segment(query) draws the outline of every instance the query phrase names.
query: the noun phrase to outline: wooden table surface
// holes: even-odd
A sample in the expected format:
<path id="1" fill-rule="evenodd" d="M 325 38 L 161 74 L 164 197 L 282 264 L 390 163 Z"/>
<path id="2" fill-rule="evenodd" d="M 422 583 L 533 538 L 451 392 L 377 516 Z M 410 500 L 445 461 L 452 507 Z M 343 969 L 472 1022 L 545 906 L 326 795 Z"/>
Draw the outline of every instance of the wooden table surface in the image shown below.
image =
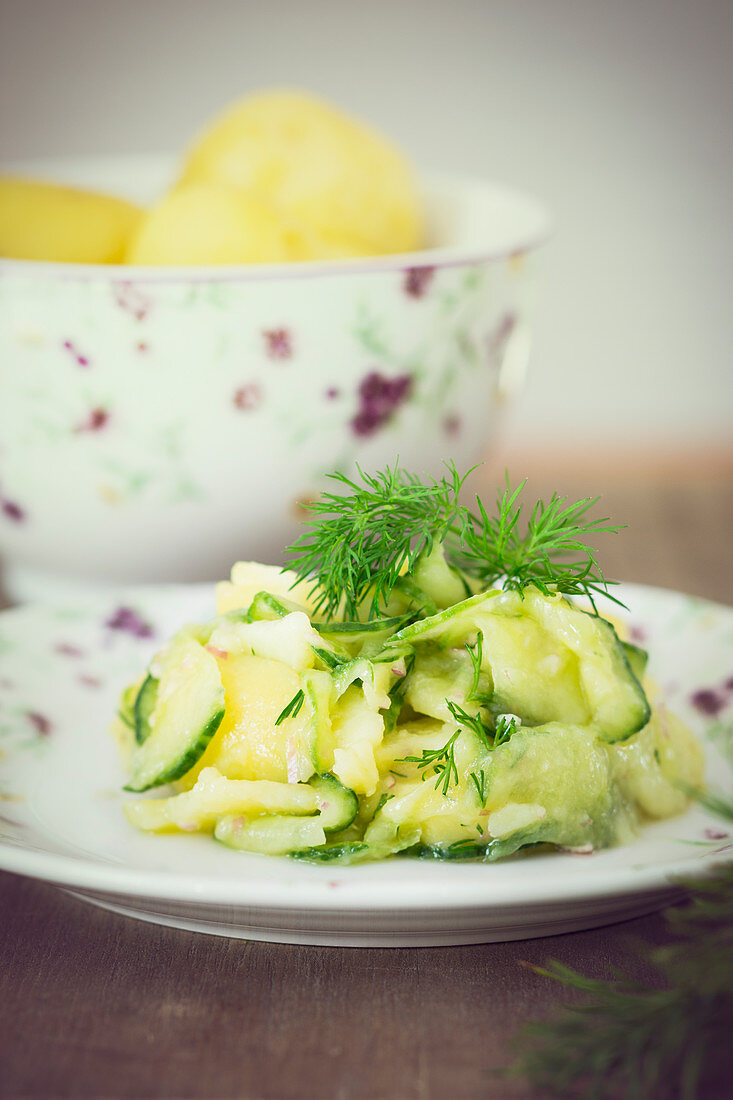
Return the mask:
<path id="1" fill-rule="evenodd" d="M 523 1021 L 546 1014 L 573 995 L 521 965 L 554 957 L 595 976 L 607 975 L 612 965 L 622 965 L 641 978 L 647 965 L 628 950 L 630 939 L 664 942 L 663 918 L 655 915 L 591 931 L 521 942 L 438 949 L 350 949 L 289 946 L 211 937 L 141 923 L 91 907 L 41 883 L 4 873 L 0 882 L 0 1097 L 158 1097 L 299 1100 L 306 1098 L 433 1100 L 540 1098 L 527 1084 L 497 1075 L 510 1059 L 512 1038 Z M 629 525 L 629 531 L 604 541 L 602 559 L 608 575 L 683 590 L 733 605 L 733 481 L 730 463 L 691 470 L 653 471 L 628 477 L 595 470 L 580 476 L 547 469 L 532 480 L 533 491 L 604 492 L 603 513 Z"/>

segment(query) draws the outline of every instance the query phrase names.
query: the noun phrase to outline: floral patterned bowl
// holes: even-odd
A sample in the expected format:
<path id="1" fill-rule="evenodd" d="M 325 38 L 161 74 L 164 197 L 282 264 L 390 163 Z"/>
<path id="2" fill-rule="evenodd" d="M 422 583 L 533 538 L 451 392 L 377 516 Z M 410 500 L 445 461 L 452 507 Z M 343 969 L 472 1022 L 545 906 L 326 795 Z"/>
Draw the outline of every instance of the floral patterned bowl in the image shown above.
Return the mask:
<path id="1" fill-rule="evenodd" d="M 326 473 L 356 461 L 372 469 L 400 457 L 406 467 L 434 473 L 448 457 L 464 468 L 491 444 L 502 401 L 521 378 L 529 347 L 528 303 L 533 255 L 549 230 L 542 205 L 507 188 L 463 178 L 433 177 L 424 182 L 431 246 L 416 254 L 290 265 L 190 268 L 74 265 L 5 260 L 0 263 L 0 541 L 6 589 L 17 599 L 39 594 L 57 583 L 202 580 L 225 575 L 233 559 L 254 558 L 277 561 L 297 525 L 298 502 L 316 493 Z M 131 198 L 141 198 L 162 175 L 159 163 L 140 159 L 92 171 L 93 165 L 55 173 L 69 182 L 108 186 L 126 170 Z"/>

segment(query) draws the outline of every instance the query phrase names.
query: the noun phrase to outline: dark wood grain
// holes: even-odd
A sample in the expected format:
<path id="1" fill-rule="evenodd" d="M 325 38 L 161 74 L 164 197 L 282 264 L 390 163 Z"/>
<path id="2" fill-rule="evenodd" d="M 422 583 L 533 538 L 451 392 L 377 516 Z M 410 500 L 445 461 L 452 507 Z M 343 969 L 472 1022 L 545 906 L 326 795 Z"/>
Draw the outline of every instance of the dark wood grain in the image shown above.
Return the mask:
<path id="1" fill-rule="evenodd" d="M 0 921 L 4 931 L 0 959 L 3 1064 L 2 1095 L 17 1097 L 240 1097 L 274 1100 L 317 1097 L 362 1100 L 393 1097 L 405 1100 L 530 1097 L 531 1091 L 496 1074 L 507 1062 L 510 1039 L 521 1022 L 549 1010 L 559 997 L 555 986 L 521 965 L 522 960 L 540 964 L 551 955 L 600 977 L 621 954 L 623 937 L 660 938 L 662 919 L 654 915 L 605 930 L 515 943 L 432 949 L 342 949 L 263 944 L 211 937 L 144 924 L 95 909 L 44 885 L 4 874 L 0 878 Z M 643 962 L 631 965 L 640 978 L 646 974 Z"/>
<path id="2" fill-rule="evenodd" d="M 340 949 L 261 944 L 197 935 L 141 923 L 92 908 L 48 886 L 13 875 L 0 875 L 0 1096 L 23 1098 L 77 1097 L 305 1100 L 309 1098 L 427 1100 L 540 1100 L 526 1085 L 497 1075 L 510 1059 L 510 1041 L 521 1022 L 546 1013 L 570 995 L 520 964 L 556 957 L 593 975 L 607 974 L 612 965 L 626 965 L 641 978 L 647 965 L 626 948 L 630 936 L 658 943 L 665 937 L 662 919 L 657 915 L 590 932 L 515 943 L 439 949 Z M 631 527 L 623 535 L 604 540 L 603 559 L 610 575 L 675 588 L 732 603 L 733 483 L 725 476 L 671 480 L 654 478 L 604 484 L 603 510 Z M 585 494 L 599 491 L 575 473 L 545 487 L 541 470 L 533 480 L 533 489 Z"/>

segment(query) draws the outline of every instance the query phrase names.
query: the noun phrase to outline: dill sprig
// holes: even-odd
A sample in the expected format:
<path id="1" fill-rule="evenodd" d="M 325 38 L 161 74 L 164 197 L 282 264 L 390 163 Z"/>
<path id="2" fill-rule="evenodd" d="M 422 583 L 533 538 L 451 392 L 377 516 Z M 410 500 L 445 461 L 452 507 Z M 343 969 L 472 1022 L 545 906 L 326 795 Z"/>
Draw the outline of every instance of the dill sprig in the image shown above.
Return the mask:
<path id="1" fill-rule="evenodd" d="M 546 1095 L 601 1100 L 622 1096 L 631 1100 L 694 1100 L 701 1095 L 723 1096 L 730 1082 L 730 1037 L 733 1013 L 733 863 L 724 864 L 703 880 L 687 883 L 688 905 L 667 910 L 664 917 L 674 942 L 649 951 L 649 960 L 659 976 L 655 984 L 645 985 L 618 971 L 611 980 L 591 979 L 553 959 L 543 968 L 530 968 L 588 996 L 585 1003 L 564 1007 L 556 1019 L 525 1026 L 517 1037 L 518 1060 L 510 1072 L 525 1076 Z M 733 801 L 703 795 L 702 801 L 733 822 Z"/>
<path id="2" fill-rule="evenodd" d="M 516 715 L 508 714 L 500 714 L 496 717 L 493 743 L 495 748 L 507 742 L 516 730 L 520 721 Z"/>
<path id="3" fill-rule="evenodd" d="M 431 767 L 436 778 L 435 789 L 441 788 L 443 795 L 447 795 L 451 786 L 457 784 L 459 779 L 454 752 L 455 743 L 461 732 L 459 728 L 440 749 L 423 749 L 420 756 L 408 756 L 397 761 L 416 763 L 419 769 L 423 772 L 422 779 L 427 779 L 427 769 Z"/>
<path id="4" fill-rule="evenodd" d="M 470 780 L 472 781 L 476 789 L 480 804 L 483 807 L 486 801 L 486 777 L 484 769 L 482 768 L 475 772 L 472 771 L 469 775 Z"/>
<path id="5" fill-rule="evenodd" d="M 472 731 L 487 749 L 493 749 L 508 741 L 516 729 L 519 723 L 517 716 L 509 714 L 499 714 L 496 718 L 493 730 L 483 722 L 479 714 L 473 715 L 451 700 L 446 699 L 447 706 L 451 714 L 458 724 Z"/>
<path id="6" fill-rule="evenodd" d="M 279 726 L 288 718 L 297 716 L 303 705 L 305 696 L 303 689 L 299 689 L 286 705 L 275 720 L 275 726 Z"/>
<path id="7" fill-rule="evenodd" d="M 587 498 L 568 504 L 566 498 L 554 493 L 546 505 L 541 499 L 534 505 L 524 530 L 519 526 L 523 507 L 519 500 L 527 479 L 514 488 L 508 482 L 502 494 L 497 497 L 496 516 L 489 515 L 482 501 L 477 498 L 478 512 L 463 530 L 463 545 L 456 564 L 472 572 L 488 585 L 502 578 L 504 588 L 520 590 L 532 584 L 545 594 L 552 590 L 568 595 L 583 595 L 589 598 L 595 610 L 594 597 L 602 593 L 620 604 L 608 591 L 608 585 L 616 582 L 606 581 L 595 558 L 595 551 L 586 541 L 600 533 L 617 533 L 622 527 L 610 524 L 608 518 L 588 519 L 587 515 L 600 498 Z"/>
<path id="8" fill-rule="evenodd" d="M 464 647 L 468 654 L 472 664 L 473 676 L 472 685 L 467 697 L 470 700 L 480 700 L 480 694 L 479 689 L 482 670 L 483 650 L 483 633 L 480 629 L 477 633 L 476 643 L 473 647 L 469 643 L 465 643 Z"/>
<path id="9" fill-rule="evenodd" d="M 613 598 L 587 539 L 599 533 L 620 530 L 605 519 L 589 519 L 587 514 L 599 498 L 586 498 L 571 504 L 555 493 L 548 503 L 537 502 L 523 531 L 520 525 L 522 506 L 519 499 L 526 482 L 513 489 L 509 483 L 497 499 L 496 514 L 492 516 L 478 497 L 476 513 L 459 503 L 459 495 L 469 473 L 461 477 L 452 463 L 445 463 L 446 473 L 440 478 L 422 478 L 395 465 L 371 475 L 357 467 L 358 480 L 339 473 L 329 475 L 339 488 L 310 505 L 306 532 L 286 550 L 292 557 L 289 565 L 299 581 L 307 581 L 317 610 L 326 616 L 361 617 L 365 610 L 372 617 L 382 616 L 392 592 L 399 587 L 421 615 L 435 612 L 426 594 L 417 589 L 411 577 L 420 558 L 430 555 L 436 543 L 442 546 L 448 565 L 486 586 L 496 582 L 519 591 L 532 584 L 542 591 L 587 596 L 595 609 L 594 599 L 600 592 Z"/>
<path id="10" fill-rule="evenodd" d="M 343 604 L 346 617 L 358 617 L 361 602 L 369 598 L 371 616 L 379 614 L 402 574 L 411 574 L 419 557 L 430 554 L 435 542 L 443 542 L 461 511 L 457 498 L 467 474 L 461 477 L 452 463 L 446 463 L 446 473 L 441 479 L 431 478 L 424 484 L 417 475 L 406 472 L 396 464 L 372 475 L 357 468 L 362 485 L 339 472 L 328 476 L 347 492 L 325 494 L 308 508 L 312 517 L 307 524 L 308 529 L 287 551 L 295 555 L 289 566 L 299 579 L 312 581 L 311 593 L 318 611 L 333 616 Z"/>
<path id="11" fill-rule="evenodd" d="M 492 732 L 483 722 L 479 714 L 473 715 L 468 712 L 458 704 L 446 698 L 447 706 L 451 714 L 460 727 L 462 726 L 471 731 L 476 735 L 484 746 L 489 749 L 493 747 L 493 741 Z"/>

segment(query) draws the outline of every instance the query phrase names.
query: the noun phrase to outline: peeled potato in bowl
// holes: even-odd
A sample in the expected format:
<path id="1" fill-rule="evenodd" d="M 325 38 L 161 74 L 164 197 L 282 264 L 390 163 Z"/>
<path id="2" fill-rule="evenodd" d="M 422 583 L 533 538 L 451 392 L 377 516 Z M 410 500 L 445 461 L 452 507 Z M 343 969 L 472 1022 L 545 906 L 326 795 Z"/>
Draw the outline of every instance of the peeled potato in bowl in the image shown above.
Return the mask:
<path id="1" fill-rule="evenodd" d="M 148 212 L 131 242 L 125 259 L 130 264 L 192 265 L 281 262 L 305 258 L 306 247 L 303 235 L 285 221 L 267 204 L 232 187 L 217 182 L 202 182 L 184 186 L 166 196 Z"/>
<path id="2" fill-rule="evenodd" d="M 122 261 L 128 240 L 143 214 L 137 206 L 116 197 L 66 186 L 19 178 L 1 177 L 0 182 L 0 256 L 16 259 L 74 263 L 114 263 Z"/>
<path id="3" fill-rule="evenodd" d="M 211 181 L 229 184 L 270 205 L 295 225 L 308 227 L 324 255 L 363 255 L 411 251 L 421 246 L 420 206 L 408 161 L 387 140 L 360 122 L 346 116 L 315 96 L 296 91 L 276 90 L 250 95 L 226 109 L 194 143 L 185 162 L 181 183 Z"/>
<path id="4" fill-rule="evenodd" d="M 274 263 L 355 256 L 363 254 L 352 242 L 327 239 L 307 225 L 296 225 L 269 204 L 238 189 L 221 183 L 204 182 L 183 185 L 163 198 L 143 218 L 131 240 L 125 256 L 127 264 L 152 265 L 204 265 L 258 263 Z"/>

